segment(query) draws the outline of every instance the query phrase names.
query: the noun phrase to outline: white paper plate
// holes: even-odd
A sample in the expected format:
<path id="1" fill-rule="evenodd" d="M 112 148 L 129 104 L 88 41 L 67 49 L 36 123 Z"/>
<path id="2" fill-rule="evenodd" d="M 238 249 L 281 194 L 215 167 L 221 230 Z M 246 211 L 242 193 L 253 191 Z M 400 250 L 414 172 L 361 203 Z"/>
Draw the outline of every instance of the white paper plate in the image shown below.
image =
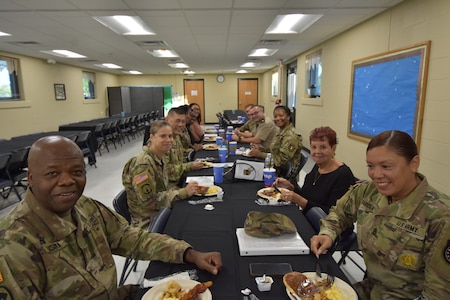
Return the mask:
<path id="1" fill-rule="evenodd" d="M 341 291 L 344 297 L 344 299 L 349 300 L 358 300 L 358 297 L 356 293 L 352 287 L 347 283 L 341 279 L 337 277 L 335 277 L 335 284 L 337 288 Z M 301 272 L 310 279 L 314 281 L 318 278 L 315 272 Z M 289 292 L 287 288 L 286 287 L 286 292 L 290 299 L 293 300 L 300 300 L 302 299 L 298 297 L 293 295 Z M 326 273 L 322 273 L 322 278 L 326 278 Z"/>
<path id="2" fill-rule="evenodd" d="M 218 192 L 222 191 L 222 188 L 219 186 L 214 185 L 211 187 L 215 187 L 217 190 L 217 192 L 213 193 L 207 193 L 203 195 L 204 194 L 197 194 L 197 193 L 194 195 L 199 196 L 208 196 L 206 197 L 212 196 L 216 196 Z"/>
<path id="3" fill-rule="evenodd" d="M 205 144 L 204 146 L 203 144 L 203 149 L 206 150 L 218 150 L 219 148 L 220 147 L 216 144 Z"/>
<path id="4" fill-rule="evenodd" d="M 144 300 L 157 300 L 162 296 L 163 292 L 167 289 L 168 285 L 168 282 L 164 282 L 158 285 L 157 285 L 146 292 L 141 299 Z M 199 283 L 199 282 L 192 280 L 175 280 L 175 282 L 179 284 L 181 288 L 186 290 L 187 291 L 189 290 Z M 209 289 L 207 289 L 204 293 L 200 294 L 199 300 L 212 300 L 212 295 Z"/>

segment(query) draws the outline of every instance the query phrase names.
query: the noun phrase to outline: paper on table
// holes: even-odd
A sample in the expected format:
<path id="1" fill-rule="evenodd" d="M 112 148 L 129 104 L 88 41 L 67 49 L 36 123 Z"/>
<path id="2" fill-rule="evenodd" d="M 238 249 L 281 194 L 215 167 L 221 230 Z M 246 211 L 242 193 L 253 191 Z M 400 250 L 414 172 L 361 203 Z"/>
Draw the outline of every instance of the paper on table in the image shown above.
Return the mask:
<path id="1" fill-rule="evenodd" d="M 193 182 L 191 181 L 195 181 L 201 186 L 213 186 L 214 184 L 214 176 L 192 176 L 186 178 L 186 183 Z"/>

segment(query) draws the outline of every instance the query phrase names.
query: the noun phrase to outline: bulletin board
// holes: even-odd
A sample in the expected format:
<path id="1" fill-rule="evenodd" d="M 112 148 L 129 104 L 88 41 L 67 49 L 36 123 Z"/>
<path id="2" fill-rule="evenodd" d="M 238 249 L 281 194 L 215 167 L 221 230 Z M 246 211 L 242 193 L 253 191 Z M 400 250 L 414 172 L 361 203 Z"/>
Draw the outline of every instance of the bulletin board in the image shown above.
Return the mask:
<path id="1" fill-rule="evenodd" d="M 416 142 L 419 147 L 426 87 L 429 55 L 431 41 L 427 41 L 412 46 L 387 52 L 358 60 L 352 62 L 351 90 L 350 97 L 348 131 L 349 137 L 364 141 L 368 141 L 374 136 L 386 130 L 400 130 L 408 133 Z"/>

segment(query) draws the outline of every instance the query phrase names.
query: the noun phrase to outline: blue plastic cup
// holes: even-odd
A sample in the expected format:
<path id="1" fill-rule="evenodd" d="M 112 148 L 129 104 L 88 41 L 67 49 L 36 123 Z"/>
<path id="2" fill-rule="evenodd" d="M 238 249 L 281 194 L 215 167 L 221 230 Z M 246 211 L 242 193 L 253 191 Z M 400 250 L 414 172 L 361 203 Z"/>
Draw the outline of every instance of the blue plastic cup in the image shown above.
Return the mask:
<path id="1" fill-rule="evenodd" d="M 275 180 L 275 169 L 273 168 L 264 168 L 263 172 L 264 184 L 267 188 L 268 187 L 272 186 Z"/>
<path id="2" fill-rule="evenodd" d="M 215 124 L 214 126 L 216 131 L 219 131 L 220 127 L 220 125 L 219 124 Z"/>
<path id="3" fill-rule="evenodd" d="M 232 137 L 233 133 L 229 131 L 226 133 L 226 137 L 227 141 L 232 141 Z"/>
<path id="4" fill-rule="evenodd" d="M 223 179 L 224 167 L 222 164 L 215 164 L 213 165 L 214 175 L 214 183 L 217 184 L 223 183 Z"/>
<path id="5" fill-rule="evenodd" d="M 218 149 L 219 156 L 219 160 L 221 163 L 225 163 L 226 161 L 227 152 L 227 148 L 223 147 L 222 147 Z"/>
<path id="6" fill-rule="evenodd" d="M 216 139 L 216 143 L 220 148 L 223 144 L 223 137 L 219 136 L 217 136 Z"/>
<path id="7" fill-rule="evenodd" d="M 236 154 L 237 146 L 237 142 L 235 141 L 230 141 L 229 144 L 229 153 L 230 155 L 234 155 Z"/>

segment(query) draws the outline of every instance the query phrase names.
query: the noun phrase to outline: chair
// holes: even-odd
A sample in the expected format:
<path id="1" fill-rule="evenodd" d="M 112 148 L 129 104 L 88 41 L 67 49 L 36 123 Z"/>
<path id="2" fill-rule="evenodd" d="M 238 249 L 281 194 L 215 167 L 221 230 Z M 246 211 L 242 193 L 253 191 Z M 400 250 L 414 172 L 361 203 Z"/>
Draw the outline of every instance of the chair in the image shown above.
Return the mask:
<path id="1" fill-rule="evenodd" d="M 13 152 L 12 153 L 10 160 L 7 167 L 7 173 L 9 177 L 13 182 L 15 187 L 21 187 L 26 190 L 28 186 L 27 182 L 28 172 L 26 168 L 29 150 L 30 150 L 30 146 L 26 147 L 22 148 Z M 19 195 L 20 201 L 22 199 Z"/>
<path id="2" fill-rule="evenodd" d="M 11 180 L 8 174 L 7 169 L 10 160 L 12 155 L 11 153 L 3 153 L 5 154 L 0 154 L 0 192 L 1 196 L 5 199 L 8 198 L 10 192 L 12 189 L 20 200 L 22 198 L 21 197 L 16 188 L 14 184 L 13 180 Z"/>
<path id="3" fill-rule="evenodd" d="M 89 140 L 91 135 L 91 131 L 83 131 L 78 134 L 78 139 L 77 137 L 76 144 L 78 145 L 82 152 L 84 157 L 88 157 L 88 161 L 90 165 L 94 165 L 96 169 L 97 168 L 95 155 L 96 154 L 92 153 L 90 146 L 89 148 Z"/>
<path id="4" fill-rule="evenodd" d="M 325 218 L 327 215 L 323 210 L 321 207 L 315 206 L 309 209 L 305 214 L 305 216 L 308 221 L 311 225 L 317 234 L 320 230 L 320 223 L 321 219 Z"/>
<path id="5" fill-rule="evenodd" d="M 187 161 L 187 162 L 191 162 L 194 161 L 196 153 L 196 151 L 195 150 L 191 150 L 187 155 L 186 157 Z"/>
<path id="6" fill-rule="evenodd" d="M 148 227 L 148 232 L 158 233 L 162 232 L 166 224 L 171 212 L 171 208 L 165 207 L 160 209 L 150 223 Z M 125 189 L 122 189 L 116 196 L 113 200 L 113 206 L 117 213 L 121 215 L 131 224 L 131 216 L 128 205 L 127 200 L 127 195 Z M 130 257 L 126 257 L 124 265 L 119 281 L 119 286 L 123 285 L 128 277 L 132 271 L 136 271 L 138 260 L 134 260 Z"/>
<path id="7" fill-rule="evenodd" d="M 125 137 L 126 137 L 128 141 L 129 143 L 130 141 L 130 137 L 129 139 L 130 131 L 130 130 L 128 126 L 128 121 L 129 123 L 130 118 L 122 118 L 119 123 L 119 130 L 122 137 L 124 144 L 125 142 L 124 136 Z"/>
<path id="8" fill-rule="evenodd" d="M 101 149 L 103 146 L 109 153 L 109 149 L 106 141 L 103 135 L 103 131 L 104 123 L 100 123 L 95 126 L 94 133 L 95 139 L 96 139 L 98 144 L 97 149 L 98 153 L 99 151 L 100 156 L 102 156 Z"/>
<path id="9" fill-rule="evenodd" d="M 291 172 L 284 178 L 288 179 L 288 180 L 293 183 L 297 181 L 297 177 L 300 172 L 305 165 L 308 160 L 308 156 L 302 152 L 301 153 L 301 158 L 298 164 L 298 165 L 293 168 L 291 168 Z"/>

